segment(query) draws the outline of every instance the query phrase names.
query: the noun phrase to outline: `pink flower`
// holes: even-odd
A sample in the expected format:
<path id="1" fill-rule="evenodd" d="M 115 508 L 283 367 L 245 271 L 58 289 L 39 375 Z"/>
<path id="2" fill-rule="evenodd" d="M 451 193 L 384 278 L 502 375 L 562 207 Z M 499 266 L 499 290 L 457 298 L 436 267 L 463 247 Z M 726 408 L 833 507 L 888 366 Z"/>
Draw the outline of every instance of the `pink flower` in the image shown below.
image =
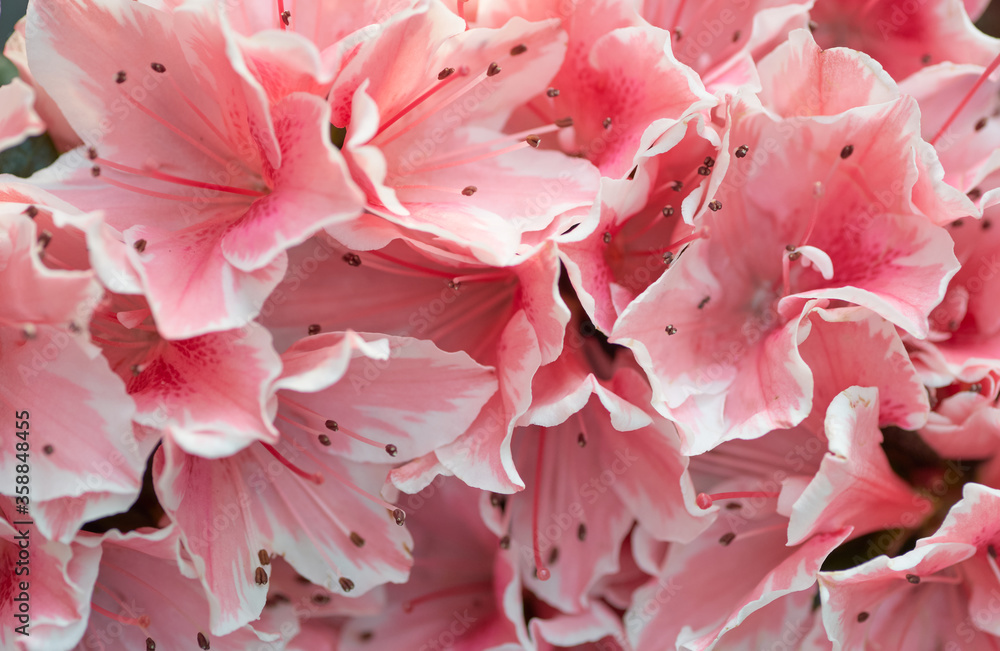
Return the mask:
<path id="1" fill-rule="evenodd" d="M 272 105 L 232 47 L 220 18 L 205 6 L 166 12 L 123 0 L 83 0 L 67 4 L 41 2 L 33 5 L 30 20 L 41 27 L 29 44 L 29 60 L 36 79 L 67 111 L 67 119 L 88 146 L 88 160 L 77 157 L 78 168 L 66 183 L 58 166 L 41 178 L 59 196 L 83 209 L 100 208 L 128 252 L 113 257 L 123 274 L 137 276 L 161 331 L 167 338 L 182 338 L 241 326 L 254 317 L 285 269 L 284 250 L 336 221 L 353 218 L 361 211 L 360 195 L 347 177 L 343 159 L 328 141 L 329 111 L 318 97 L 294 93 Z M 103 40 L 110 30 L 137 49 L 125 60 L 114 50 L 85 45 Z"/>

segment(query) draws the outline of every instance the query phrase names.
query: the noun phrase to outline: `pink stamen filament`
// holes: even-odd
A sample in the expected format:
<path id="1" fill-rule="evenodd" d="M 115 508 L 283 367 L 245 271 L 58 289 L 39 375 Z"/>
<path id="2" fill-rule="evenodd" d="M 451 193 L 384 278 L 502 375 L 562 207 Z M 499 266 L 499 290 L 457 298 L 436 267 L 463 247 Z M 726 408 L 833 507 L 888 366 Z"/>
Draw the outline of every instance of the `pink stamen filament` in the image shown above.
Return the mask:
<path id="1" fill-rule="evenodd" d="M 378 130 L 372 140 L 376 138 L 436 93 L 450 84 L 457 79 L 465 77 L 468 73 L 465 69 L 457 70 L 435 84 L 429 89 L 405 106 L 393 116 L 380 125 Z"/>
<path id="2" fill-rule="evenodd" d="M 550 571 L 546 568 L 542 560 L 539 536 L 540 499 L 542 490 L 542 482 L 543 456 L 546 432 L 546 427 L 540 427 L 537 457 L 536 461 L 535 488 L 533 497 L 532 516 L 532 536 L 534 559 L 538 581 L 547 581 L 551 575 Z"/>
<path id="3" fill-rule="evenodd" d="M 102 174 L 99 179 L 104 182 L 128 191 L 134 192 L 148 196 L 165 199 L 191 203 L 197 202 L 212 203 L 230 203 L 237 199 L 231 196 L 219 197 L 201 197 L 186 195 L 177 195 L 152 191 L 109 178 Z"/>
<path id="4" fill-rule="evenodd" d="M 935 145 L 944 133 L 951 125 L 979 89 L 986 81 L 991 74 L 1000 66 L 1000 53 L 993 61 L 992 61 L 972 87 L 930 141 L 930 145 Z"/>
<path id="5" fill-rule="evenodd" d="M 488 142 L 480 143 L 449 152 L 446 156 L 428 160 L 427 163 L 434 164 L 440 161 L 446 161 L 458 156 L 463 156 L 467 154 L 507 143 L 513 141 L 521 144 L 525 144 L 525 139 L 532 135 L 544 135 L 561 129 L 555 123 L 523 131 L 517 133 L 506 135 Z"/>
<path id="6" fill-rule="evenodd" d="M 469 583 L 442 589 L 425 594 L 405 602 L 402 605 L 403 612 L 411 613 L 416 606 L 426 602 L 453 596 L 482 592 L 491 592 L 493 585 L 491 581 L 482 581 L 481 582 Z"/>
<path id="7" fill-rule="evenodd" d="M 429 172 L 470 164 L 522 149 L 530 146 L 527 142 L 522 141 L 502 149 L 493 151 L 489 151 L 468 159 L 461 159 L 443 163 L 428 167 L 420 167 L 409 172 L 410 174 L 423 173 Z"/>
<path id="8" fill-rule="evenodd" d="M 370 445 L 376 448 L 385 449 L 385 444 L 380 443 L 346 429 L 342 426 L 338 426 L 336 433 L 343 434 L 362 443 Z M 289 418 L 279 413 L 276 417 L 308 433 L 315 434 L 327 434 L 332 431 L 326 428 L 322 429 L 314 428 Z M 282 397 L 279 396 L 279 402 Z"/>
<path id="9" fill-rule="evenodd" d="M 707 509 L 711 507 L 715 501 L 721 500 L 754 498 L 758 497 L 771 498 L 777 498 L 780 493 L 776 492 L 750 491 L 744 492 L 732 492 L 712 494 L 699 493 L 696 498 L 696 504 L 703 509 Z"/>
<path id="10" fill-rule="evenodd" d="M 236 194 L 251 197 L 263 197 L 265 193 L 257 191 L 198 181 L 151 170 L 144 170 L 116 163 L 99 157 L 95 162 L 105 167 L 132 174 L 186 186 Z"/>
<path id="11" fill-rule="evenodd" d="M 324 478 L 322 474 L 318 473 L 308 473 L 295 465 L 287 459 L 275 448 L 271 445 L 265 442 L 260 443 L 267 451 L 296 475 L 312 483 L 319 485 L 324 484 Z"/>
<path id="12" fill-rule="evenodd" d="M 702 228 L 694 232 L 690 235 L 674 242 L 661 249 L 655 250 L 631 251 L 628 255 L 661 255 L 665 253 L 676 251 L 684 245 L 699 239 L 708 239 L 708 228 Z"/>
<path id="13" fill-rule="evenodd" d="M 680 20 L 682 14 L 686 4 L 686 0 L 680 0 L 669 28 L 676 34 Z"/>
<path id="14" fill-rule="evenodd" d="M 137 626 L 141 629 L 146 630 L 150 623 L 150 619 L 148 615 L 143 615 L 138 618 L 125 617 L 111 612 L 96 604 L 91 603 L 91 610 L 101 615 L 125 625 Z"/>

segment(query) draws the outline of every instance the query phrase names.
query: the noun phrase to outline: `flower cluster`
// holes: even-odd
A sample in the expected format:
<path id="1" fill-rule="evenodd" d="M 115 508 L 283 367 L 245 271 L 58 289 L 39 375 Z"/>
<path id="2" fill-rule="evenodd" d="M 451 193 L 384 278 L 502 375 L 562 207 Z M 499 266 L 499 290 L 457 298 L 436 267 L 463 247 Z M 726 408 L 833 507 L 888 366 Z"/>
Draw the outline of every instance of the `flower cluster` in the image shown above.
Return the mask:
<path id="1" fill-rule="evenodd" d="M 1000 43 L 973 27 L 984 0 L 33 0 L 4 52 L 20 76 L 0 90 L 0 150 L 45 133 L 60 155 L 29 178 L 0 175 L 0 405 L 22 434 L 0 444 L 0 648 L 17 649 L 444 650 L 995 649 L 1000 643 L 1000 223 Z"/>

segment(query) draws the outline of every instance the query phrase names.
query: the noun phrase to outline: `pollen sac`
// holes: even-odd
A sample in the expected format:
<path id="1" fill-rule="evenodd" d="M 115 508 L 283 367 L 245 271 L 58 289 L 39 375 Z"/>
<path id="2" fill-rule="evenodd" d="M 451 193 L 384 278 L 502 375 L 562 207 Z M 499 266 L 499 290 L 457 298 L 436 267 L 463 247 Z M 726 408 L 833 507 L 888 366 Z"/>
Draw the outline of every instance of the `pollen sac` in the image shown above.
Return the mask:
<path id="1" fill-rule="evenodd" d="M 331 440 L 328 436 L 324 434 L 320 434 L 318 437 L 319 442 L 324 446 L 330 446 L 331 444 Z"/>
<path id="2" fill-rule="evenodd" d="M 38 237 L 37 244 L 39 248 L 43 250 L 49 245 L 51 241 L 53 236 L 50 231 L 45 230 L 40 233 Z"/>
<path id="3" fill-rule="evenodd" d="M 321 326 L 318 324 L 310 324 L 307 329 L 308 335 L 315 335 L 321 333 Z"/>
<path id="4" fill-rule="evenodd" d="M 669 266 L 674 261 L 674 256 L 672 252 L 668 251 L 663 254 L 662 258 L 665 265 Z"/>
<path id="5" fill-rule="evenodd" d="M 541 139 L 539 136 L 533 134 L 526 137 L 526 141 L 531 147 L 536 148 L 539 146 Z"/>
<path id="6" fill-rule="evenodd" d="M 475 186 L 470 185 L 465 187 L 462 191 L 463 196 L 473 196 L 479 189 Z"/>
<path id="7" fill-rule="evenodd" d="M 29 218 L 34 219 L 38 215 L 39 211 L 37 207 L 33 205 L 29 205 L 24 211 L 24 212 Z"/>
<path id="8" fill-rule="evenodd" d="M 714 212 L 716 212 L 722 208 L 722 203 L 718 200 L 714 200 L 708 204 L 708 208 Z"/>
<path id="9" fill-rule="evenodd" d="M 437 76 L 438 80 L 443 80 L 455 73 L 455 68 L 448 67 L 443 69 L 439 72 Z"/>
<path id="10" fill-rule="evenodd" d="M 715 159 L 711 156 L 707 156 L 704 160 L 703 165 L 709 168 L 713 167 L 715 163 Z"/>
<path id="11" fill-rule="evenodd" d="M 610 117 L 606 117 L 602 122 L 602 124 L 603 128 L 607 130 L 611 128 L 612 124 L 612 120 Z"/>
<path id="12" fill-rule="evenodd" d="M 561 128 L 565 128 L 573 126 L 573 117 L 564 117 L 555 121 L 555 125 Z"/>
<path id="13" fill-rule="evenodd" d="M 32 340 L 37 337 L 37 328 L 34 324 L 28 323 L 23 326 L 22 331 L 23 335 L 25 339 Z"/>
<path id="14" fill-rule="evenodd" d="M 255 583 L 258 585 L 266 585 L 268 580 L 267 571 L 262 567 L 258 567 L 255 571 Z"/>
<path id="15" fill-rule="evenodd" d="M 979 131 L 986 127 L 988 122 L 988 117 L 981 117 L 976 123 L 974 127 L 975 131 Z"/>
<path id="16" fill-rule="evenodd" d="M 674 180 L 671 185 L 671 189 L 676 192 L 680 192 L 682 190 L 683 186 L 683 182 L 679 180 Z"/>
<path id="17" fill-rule="evenodd" d="M 325 427 L 332 431 L 339 431 L 339 425 L 336 421 L 332 420 L 325 420 Z"/>
<path id="18" fill-rule="evenodd" d="M 357 267 L 361 265 L 361 258 L 357 254 L 353 253 L 348 253 L 343 256 L 343 260 L 350 266 Z"/>
<path id="19" fill-rule="evenodd" d="M 665 331 L 668 335 L 672 335 L 676 334 L 678 330 L 677 329 L 674 325 L 671 324 L 666 326 Z"/>
<path id="20" fill-rule="evenodd" d="M 495 508 L 499 508 L 503 512 L 506 506 L 506 496 L 502 495 L 503 494 L 492 493 L 490 497 L 491 506 Z"/>
<path id="21" fill-rule="evenodd" d="M 486 73 L 488 77 L 492 77 L 500 73 L 502 70 L 501 66 L 496 62 L 492 62 L 489 66 Z"/>
<path id="22" fill-rule="evenodd" d="M 578 447 L 582 448 L 586 447 L 587 443 L 587 438 L 582 430 L 578 435 L 577 439 Z"/>
<path id="23" fill-rule="evenodd" d="M 393 510 L 392 515 L 395 521 L 398 526 L 403 526 L 405 522 L 405 512 L 401 509 L 398 508 Z"/>
<path id="24" fill-rule="evenodd" d="M 270 564 L 270 558 L 268 552 L 261 548 L 258 552 L 258 558 L 261 565 L 266 565 Z"/>
<path id="25" fill-rule="evenodd" d="M 846 159 L 850 157 L 853 153 L 854 149 L 853 145 L 850 144 L 843 147 L 840 153 L 841 159 Z"/>
<path id="26" fill-rule="evenodd" d="M 280 13 L 280 17 L 282 22 L 285 26 L 289 26 L 290 22 L 291 12 L 286 10 Z"/>
<path id="27" fill-rule="evenodd" d="M 210 649 L 210 644 L 208 638 L 200 631 L 197 636 L 198 645 L 202 650 L 206 650 Z"/>
<path id="28" fill-rule="evenodd" d="M 866 621 L 869 617 L 870 615 L 867 611 L 863 611 L 858 613 L 857 618 L 857 622 L 862 623 Z"/>
<path id="29" fill-rule="evenodd" d="M 350 540 L 356 547 L 360 548 L 364 546 L 365 542 L 364 538 L 357 533 L 352 531 L 350 534 Z"/>
<path id="30" fill-rule="evenodd" d="M 146 651 L 156 651 L 156 646 L 155 642 L 151 637 L 147 637 L 145 643 L 146 647 Z"/>
<path id="31" fill-rule="evenodd" d="M 921 580 L 919 576 L 912 574 L 906 574 L 905 577 L 908 582 L 912 584 L 919 584 Z"/>
<path id="32" fill-rule="evenodd" d="M 698 174 L 702 176 L 708 176 L 710 173 L 710 168 L 706 166 L 700 166 L 698 169 Z"/>
<path id="33" fill-rule="evenodd" d="M 133 246 L 136 251 L 140 253 L 144 252 L 148 242 L 144 239 L 139 239 L 134 242 Z"/>
<path id="34" fill-rule="evenodd" d="M 98 157 L 98 153 L 95 147 L 89 146 L 87 150 L 88 159 L 94 160 Z"/>
<path id="35" fill-rule="evenodd" d="M 509 549 L 510 545 L 510 537 L 506 535 L 499 540 L 499 547 L 504 550 Z"/>
<path id="36" fill-rule="evenodd" d="M 510 51 L 510 56 L 516 56 L 525 53 L 528 49 L 526 45 L 522 43 L 514 47 Z"/>
<path id="37" fill-rule="evenodd" d="M 389 456 L 393 457 L 397 456 L 398 452 L 397 446 L 393 444 L 388 444 L 385 446 L 385 450 Z"/>
<path id="38" fill-rule="evenodd" d="M 735 149 L 734 155 L 738 158 L 744 158 L 748 154 L 749 150 L 748 145 L 744 144 Z"/>
<path id="39" fill-rule="evenodd" d="M 581 542 L 586 540 L 587 533 L 587 526 L 583 523 L 579 523 L 577 530 L 577 537 Z"/>
<path id="40" fill-rule="evenodd" d="M 50 455 L 54 453 L 54 447 L 50 444 L 48 444 L 43 447 L 43 451 L 45 455 Z"/>
<path id="41" fill-rule="evenodd" d="M 550 98 L 554 98 L 559 96 L 560 92 L 558 89 L 554 88 L 548 88 L 546 92 L 546 95 Z"/>
<path id="42" fill-rule="evenodd" d="M 673 215 L 674 213 L 674 209 L 671 205 L 667 205 L 662 209 L 662 213 L 664 217 L 669 217 Z"/>
<path id="43" fill-rule="evenodd" d="M 159 63 L 154 62 L 150 64 L 152 70 L 158 73 L 163 73 L 167 70 L 164 65 Z"/>
<path id="44" fill-rule="evenodd" d="M 99 177 L 101 173 L 101 169 L 99 165 L 94 165 L 91 169 L 91 174 L 94 178 Z"/>
<path id="45" fill-rule="evenodd" d="M 354 589 L 355 585 L 353 581 L 345 577 L 341 577 L 339 580 L 339 585 L 345 592 L 349 592 Z"/>
<path id="46" fill-rule="evenodd" d="M 607 244 L 611 242 L 612 238 L 612 236 L 610 232 L 605 232 L 603 236 L 603 240 L 605 244 Z"/>
<path id="47" fill-rule="evenodd" d="M 710 300 L 710 296 L 705 296 L 698 304 L 697 308 L 700 310 L 704 308 L 709 302 Z"/>
<path id="48" fill-rule="evenodd" d="M 125 71 L 118 71 L 116 74 L 115 81 L 118 85 L 124 83 L 127 79 L 127 75 Z"/>
<path id="49" fill-rule="evenodd" d="M 722 546 L 727 546 L 736 538 L 736 534 L 732 532 L 729 532 L 720 537 L 719 542 Z"/>

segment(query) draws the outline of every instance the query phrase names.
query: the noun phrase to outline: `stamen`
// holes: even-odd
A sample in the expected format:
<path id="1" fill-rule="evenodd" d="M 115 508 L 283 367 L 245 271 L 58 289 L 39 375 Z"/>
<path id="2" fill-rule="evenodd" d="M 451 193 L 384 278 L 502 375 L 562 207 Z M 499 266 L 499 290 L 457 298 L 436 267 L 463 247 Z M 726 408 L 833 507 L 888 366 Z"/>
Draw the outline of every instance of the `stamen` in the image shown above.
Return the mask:
<path id="1" fill-rule="evenodd" d="M 143 239 L 139 239 L 134 242 L 133 247 L 136 251 L 140 253 L 144 252 L 147 245 L 147 240 Z"/>
<path id="2" fill-rule="evenodd" d="M 729 532 L 720 537 L 719 542 L 722 546 L 728 546 L 736 537 L 735 532 Z"/>
<path id="3" fill-rule="evenodd" d="M 1000 64 L 1000 53 L 995 59 L 990 63 L 937 132 L 930 140 L 931 146 L 936 145 L 937 142 L 971 100 L 974 95 L 996 69 Z"/>
<path id="4" fill-rule="evenodd" d="M 258 559 L 261 565 L 270 565 L 270 557 L 267 551 L 263 549 L 258 550 Z"/>
<path id="5" fill-rule="evenodd" d="M 578 540 L 582 542 L 585 541 L 587 534 L 587 526 L 583 523 L 579 523 L 577 530 L 577 536 Z"/>
<path id="6" fill-rule="evenodd" d="M 320 485 L 324 483 L 324 477 L 319 473 L 308 473 L 296 466 L 282 455 L 280 452 L 271 445 L 262 441 L 261 445 L 279 461 L 295 474 L 304 479 L 315 484 Z"/>
<path id="7" fill-rule="evenodd" d="M 777 498 L 780 494 L 776 492 L 750 491 L 743 492 L 732 492 L 713 494 L 699 493 L 696 497 L 696 503 L 700 508 L 705 509 L 711 508 L 715 500 L 722 500 L 761 497 L 768 498 Z"/>
<path id="8" fill-rule="evenodd" d="M 208 638 L 200 631 L 197 636 L 197 640 L 200 648 L 204 651 L 208 651 L 210 648 L 210 644 Z"/>
<path id="9" fill-rule="evenodd" d="M 149 615 L 142 615 L 137 618 L 127 617 L 113 613 L 96 604 L 91 603 L 91 610 L 120 623 L 124 625 L 136 626 L 143 630 L 147 629 L 151 621 Z"/>
<path id="10" fill-rule="evenodd" d="M 258 585 L 266 585 L 268 581 L 268 576 L 266 570 L 262 567 L 257 567 L 255 571 L 255 583 Z"/>
<path id="11" fill-rule="evenodd" d="M 467 75 L 468 73 L 467 69 L 463 68 L 457 71 L 453 68 L 445 68 L 438 76 L 439 82 L 409 103 L 380 126 L 373 139 L 383 133 L 390 127 L 408 114 L 414 109 L 426 100 L 455 80 Z"/>
<path id="12" fill-rule="evenodd" d="M 678 332 L 677 328 L 674 325 L 670 324 L 665 327 L 665 331 L 668 336 L 672 336 Z"/>
<path id="13" fill-rule="evenodd" d="M 541 581 L 547 581 L 551 575 L 550 571 L 544 566 L 541 556 L 539 536 L 539 521 L 542 484 L 542 473 L 544 458 L 544 446 L 547 429 L 542 426 L 539 430 L 539 438 L 536 462 L 535 482 L 532 512 L 532 536 L 534 557 L 537 578 Z"/>
<path id="14" fill-rule="evenodd" d="M 734 153 L 737 158 L 744 158 L 748 153 L 749 149 L 748 145 L 744 144 L 738 147 Z"/>
<path id="15" fill-rule="evenodd" d="M 339 580 L 339 584 L 344 592 L 349 592 L 353 590 L 355 586 L 353 581 L 342 576 Z"/>
<path id="16" fill-rule="evenodd" d="M 522 54 L 528 50 L 527 46 L 523 43 L 513 47 L 510 51 L 510 56 L 516 56 Z"/>
<path id="17" fill-rule="evenodd" d="M 176 176 L 152 170 L 145 170 L 116 163 L 99 157 L 96 161 L 103 166 L 120 171 L 136 175 L 164 181 L 180 185 L 241 195 L 255 198 L 265 196 L 263 192 L 199 181 Z"/>
<path id="18" fill-rule="evenodd" d="M 364 546 L 365 542 L 364 538 L 357 533 L 352 531 L 349 536 L 351 541 L 356 547 L 360 548 Z"/>
<path id="19" fill-rule="evenodd" d="M 673 19 L 668 28 L 672 30 L 677 36 L 679 41 L 681 37 L 681 31 L 679 28 L 680 19 L 686 4 L 686 0 L 680 0 L 674 13 Z"/>

